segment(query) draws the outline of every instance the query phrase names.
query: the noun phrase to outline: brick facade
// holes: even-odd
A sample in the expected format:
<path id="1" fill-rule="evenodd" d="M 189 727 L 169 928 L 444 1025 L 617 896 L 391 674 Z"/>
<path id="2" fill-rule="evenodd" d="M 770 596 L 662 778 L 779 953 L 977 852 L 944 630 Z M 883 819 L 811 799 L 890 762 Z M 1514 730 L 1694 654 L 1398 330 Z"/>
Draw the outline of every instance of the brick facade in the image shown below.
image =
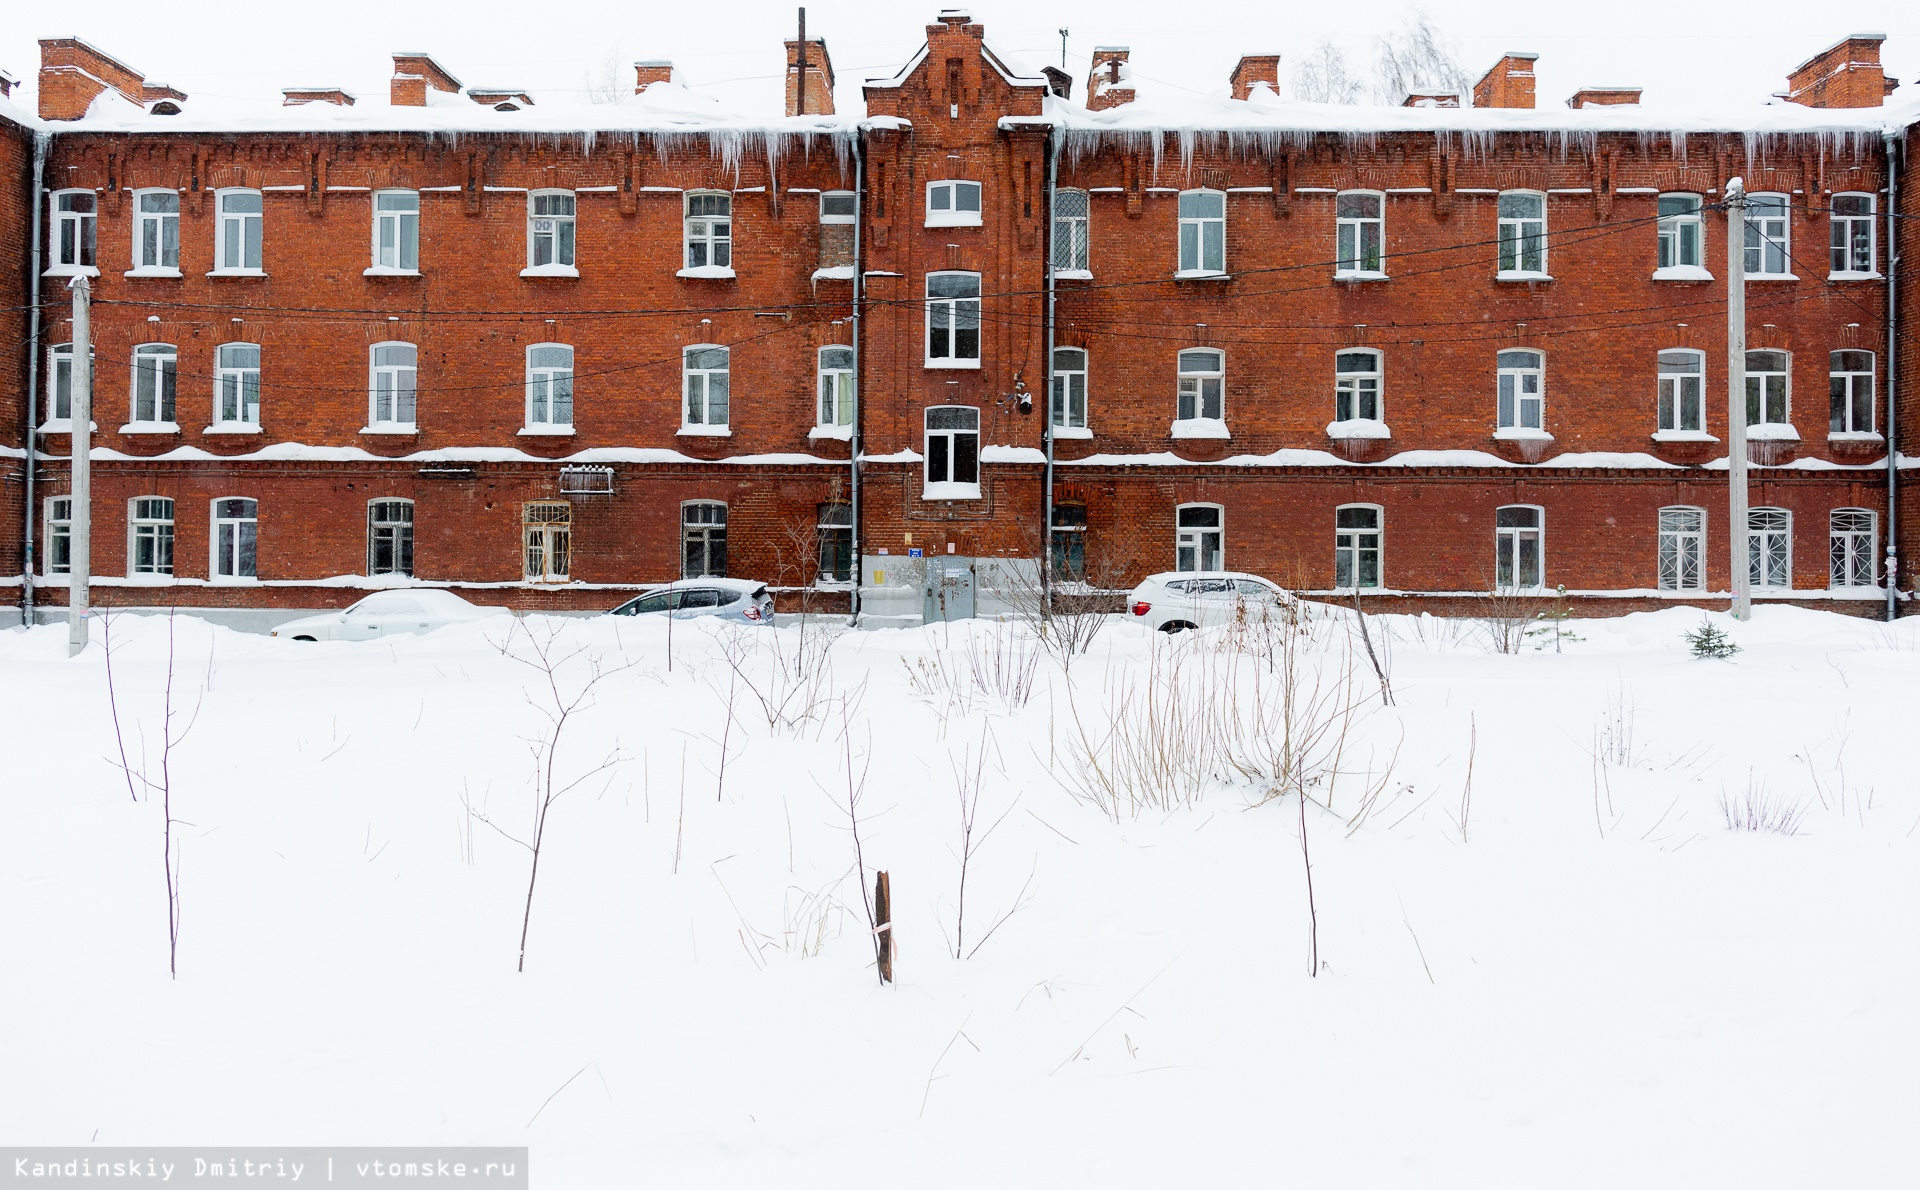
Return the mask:
<path id="1" fill-rule="evenodd" d="M 1791 598 L 1879 615 L 1883 593 L 1828 590 L 1828 516 L 1837 508 L 1886 513 L 1885 442 L 1828 435 L 1829 353 L 1872 352 L 1878 432 L 1888 396 L 1885 283 L 1827 276 L 1829 212 L 1834 194 L 1886 195 L 1888 159 L 1879 136 L 1817 127 L 1651 134 L 1634 126 L 1626 89 L 1477 132 L 1470 109 L 1390 109 L 1377 130 L 1288 127 L 1161 132 L 1101 123 L 994 54 L 976 23 L 954 14 L 928 27 L 926 47 L 900 76 L 866 86 L 866 118 L 832 115 L 829 95 L 754 127 L 668 132 L 636 114 L 631 130 L 520 133 L 504 122 L 545 111 L 518 94 L 498 116 L 427 54 L 394 54 L 393 121 L 343 125 L 370 112 L 295 88 L 285 130 L 212 127 L 181 116 L 80 117 L 108 87 L 132 100 L 152 87 L 82 42 L 45 42 L 41 110 L 56 116 L 48 177 L 97 196 L 94 570 L 98 602 L 294 608 L 345 604 L 367 583 L 369 501 L 413 501 L 415 578 L 514 606 L 598 608 L 681 571 L 683 503 L 726 504 L 730 571 L 888 616 L 918 614 L 893 567 L 902 554 L 1031 559 L 1045 548 L 1049 433 L 1049 179 L 1086 208 L 1086 254 L 1053 287 L 1054 345 L 1086 353 L 1087 426 L 1054 437 L 1053 505 L 1084 513 L 1089 577 L 1114 588 L 1173 566 L 1180 505 L 1221 506 L 1226 564 L 1315 590 L 1332 589 L 1335 510 L 1373 505 L 1383 530 L 1383 599 L 1449 611 L 1492 585 L 1495 509 L 1518 504 L 1543 510 L 1546 587 L 1563 584 L 1599 611 L 1711 598 L 1730 581 L 1725 479 L 1725 214 L 1705 211 L 1702 279 L 1656 276 L 1660 193 L 1718 201 L 1729 176 L 1788 198 L 1794 279 L 1749 284 L 1749 348 L 1788 354 L 1793 433 L 1756 444 L 1751 504 L 1791 513 Z M 929 275 L 978 275 L 979 349 L 973 367 L 929 366 Z M 978 411 L 979 495 L 927 488 L 928 410 Z M 1670 350 L 1699 351 L 1706 367 L 1704 438 L 1656 434 L 1657 356 Z M 0 270 L 24 279 L 31 136 L 9 124 L 0 140 Z M 1705 509 L 1705 591 L 1656 593 L 1659 509 Z M 815 581 L 820 507 L 852 500 L 851 437 L 860 441 L 858 591 Z M 382 342 L 416 348 L 418 417 L 405 433 L 370 424 L 369 353 Z M 723 435 L 683 427 L 683 352 L 702 344 L 728 347 L 731 409 Z M 258 502 L 257 582 L 210 582 L 212 502 L 240 496 Z M 527 503 L 569 501 L 574 559 L 565 584 L 527 581 L 519 536 Z M 574 411 L 570 433 L 529 433 L 528 348 L 571 346 Z M 1500 193 L 1537 194 L 1547 221 L 1544 276 L 1499 277 Z M 817 426 L 820 349 L 855 345 L 855 237 L 861 274 L 858 427 Z M 1382 215 L 1383 276 L 1336 278 L 1338 194 L 1371 193 Z M 232 342 L 259 346 L 259 431 L 215 429 L 217 349 Z M 1495 432 L 1499 353 L 1521 349 L 1543 360 L 1542 434 Z M 1335 425 L 1335 356 L 1356 350 L 1380 352 L 1380 430 L 1360 438 Z M 174 501 L 174 577 L 127 577 L 130 502 L 147 495 Z M 138 191 L 178 194 L 179 276 L 133 275 Z M 164 342 L 177 349 L 176 429 L 134 422 L 135 349 Z M 1179 352 L 1198 347 L 1224 359 L 1219 425 L 1177 425 Z M 1224 215 L 1223 268 L 1181 271 L 1182 192 L 1214 191 Z M 573 195 L 574 268 L 532 267 L 529 209 L 540 190 Z M 373 267 L 377 193 L 418 195 L 418 268 Z M 258 270 L 218 269 L 222 191 L 259 192 Z M 724 195 L 731 221 L 729 266 L 689 267 L 690 194 Z M 1510 53 L 1486 75 L 1479 106 L 1533 108 L 1533 57 Z M 1273 106 L 1278 57 L 1252 54 L 1233 73 L 1232 113 Z M 1089 105 L 1110 112 L 1135 102 L 1123 48 L 1102 49 Z M 62 278 L 48 278 L 38 367 L 70 336 Z M 66 433 L 43 432 L 40 502 L 65 492 Z M 611 494 L 564 496 L 559 471 L 565 463 L 612 467 Z M 935 188 L 978 183 L 978 219 L 930 216 Z M 29 355 L 10 357 L 0 408 L 15 442 Z M 638 64 L 636 105 L 676 90 L 666 63 Z M 1920 367 L 1908 332 L 1898 395 L 1904 437 Z M 824 217 L 826 198 L 865 179 L 856 222 Z M 80 101 L 60 90 L 110 67 L 121 70 Z M 808 41 L 809 77 L 832 78 L 824 41 Z M 474 107 L 452 136 L 437 125 L 454 102 Z M 22 524 L 18 483 L 0 496 L 9 527 Z M 1876 217 L 1876 259 L 1886 267 L 1885 218 Z M 1902 489 L 1903 531 L 1920 506 Z M 1901 208 L 1920 214 L 1902 176 Z"/>

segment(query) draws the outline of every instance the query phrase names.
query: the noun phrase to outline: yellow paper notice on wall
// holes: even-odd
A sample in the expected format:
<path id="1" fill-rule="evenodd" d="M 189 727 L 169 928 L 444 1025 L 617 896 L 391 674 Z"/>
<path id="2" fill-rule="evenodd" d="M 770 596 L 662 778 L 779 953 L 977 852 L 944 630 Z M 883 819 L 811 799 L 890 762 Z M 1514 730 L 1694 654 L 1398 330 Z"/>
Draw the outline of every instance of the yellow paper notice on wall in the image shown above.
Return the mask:
<path id="1" fill-rule="evenodd" d="M 879 586 L 884 585 L 885 572 L 881 570 L 877 570 L 873 572 L 873 586 Z"/>

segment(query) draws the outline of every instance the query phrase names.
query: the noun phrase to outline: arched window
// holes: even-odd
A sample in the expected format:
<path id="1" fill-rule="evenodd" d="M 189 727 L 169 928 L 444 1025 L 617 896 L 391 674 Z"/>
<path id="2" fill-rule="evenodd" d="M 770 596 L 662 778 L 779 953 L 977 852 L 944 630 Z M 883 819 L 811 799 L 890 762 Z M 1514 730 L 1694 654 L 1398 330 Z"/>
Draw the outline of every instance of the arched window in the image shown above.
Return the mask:
<path id="1" fill-rule="evenodd" d="M 1876 275 L 1875 231 L 1876 195 L 1864 193 L 1834 195 L 1830 201 L 1830 252 L 1832 273 L 1840 275 L 1872 277 Z"/>
<path id="2" fill-rule="evenodd" d="M 1219 571 L 1224 569 L 1224 508 L 1217 504 L 1187 504 L 1176 507 L 1176 571 Z"/>
<path id="3" fill-rule="evenodd" d="M 370 349 L 369 382 L 369 429 L 409 433 L 415 428 L 416 410 L 417 351 L 413 344 L 402 342 L 375 343 Z"/>
<path id="4" fill-rule="evenodd" d="M 248 343 L 226 343 L 217 347 L 214 395 L 214 425 L 218 427 L 245 429 L 257 427 L 260 421 L 261 350 L 259 345 Z"/>
<path id="5" fill-rule="evenodd" d="M 730 423 L 730 349 L 716 345 L 699 345 L 683 349 L 683 433 L 703 433 L 726 432 Z"/>
<path id="6" fill-rule="evenodd" d="M 1791 277 L 1789 195 L 1776 193 L 1760 193 L 1747 195 L 1744 226 L 1745 234 L 1745 273 L 1754 276 Z"/>
<path id="7" fill-rule="evenodd" d="M 131 422 L 142 428 L 173 428 L 176 419 L 175 408 L 177 369 L 177 350 L 173 344 L 150 343 L 136 346 L 134 350 L 131 389 Z"/>
<path id="8" fill-rule="evenodd" d="M 855 352 L 850 346 L 834 345 L 819 349 L 817 362 L 818 374 L 817 390 L 818 394 L 817 425 L 823 427 L 850 427 L 853 421 L 856 391 Z"/>
<path id="9" fill-rule="evenodd" d="M 57 272 L 74 272 L 93 269 L 96 265 L 97 195 L 90 189 L 57 190 L 50 195 L 51 213 L 49 268 Z"/>
<path id="10" fill-rule="evenodd" d="M 1382 404 L 1382 354 L 1369 348 L 1337 352 L 1336 365 L 1335 422 L 1359 420 L 1384 420 Z"/>
<path id="11" fill-rule="evenodd" d="M 1085 550 L 1088 520 L 1086 507 L 1081 504 L 1064 503 L 1053 506 L 1050 536 L 1050 560 L 1055 578 L 1070 581 L 1083 581 L 1086 573 L 1086 559 Z"/>
<path id="12" fill-rule="evenodd" d="M 1190 349 L 1179 352 L 1177 362 L 1177 419 L 1183 421 L 1199 419 L 1224 420 L 1224 353 L 1213 349 Z"/>
<path id="13" fill-rule="evenodd" d="M 70 342 L 53 345 L 49 350 L 47 394 L 47 414 L 49 422 L 63 425 L 71 420 L 74 379 L 74 363 L 73 346 Z"/>
<path id="14" fill-rule="evenodd" d="M 687 195 L 684 225 L 684 270 L 732 270 L 731 194 L 724 192 L 695 192 Z"/>
<path id="15" fill-rule="evenodd" d="M 387 574 L 413 575 L 414 502 L 407 499 L 384 498 L 370 501 L 368 515 L 368 546 L 367 573 L 371 576 Z"/>
<path id="16" fill-rule="evenodd" d="M 544 343 L 528 346 L 526 355 L 527 427 L 533 430 L 571 429 L 574 421 L 574 352 L 571 345 Z"/>
<path id="17" fill-rule="evenodd" d="M 1349 505 L 1336 508 L 1335 573 L 1334 587 L 1341 590 L 1376 588 L 1382 585 L 1383 510 L 1377 505 Z"/>
<path id="18" fill-rule="evenodd" d="M 419 262 L 420 202 L 418 193 L 410 190 L 383 190 L 374 193 L 373 266 L 377 271 L 409 273 L 418 271 Z"/>
<path id="19" fill-rule="evenodd" d="M 171 575 L 173 571 L 174 521 L 174 501 L 168 497 L 136 497 L 129 502 L 129 573 L 133 575 Z"/>
<path id="20" fill-rule="evenodd" d="M 850 505 L 843 503 L 821 503 L 817 509 L 817 531 L 819 550 L 819 561 L 816 582 L 820 584 L 840 584 L 852 581 L 855 560 L 853 554 L 853 523 Z"/>
<path id="21" fill-rule="evenodd" d="M 1874 432 L 1874 353 L 1865 351 L 1843 350 L 1830 353 L 1830 434 L 1868 434 Z"/>
<path id="22" fill-rule="evenodd" d="M 577 276 L 575 253 L 576 198 L 572 191 L 562 190 L 532 191 L 528 197 L 528 272 L 539 275 Z"/>
<path id="23" fill-rule="evenodd" d="M 1051 399 L 1052 424 L 1055 429 L 1082 430 L 1087 429 L 1088 352 L 1079 348 L 1064 347 L 1053 350 L 1053 383 Z"/>
<path id="24" fill-rule="evenodd" d="M 1660 194 L 1657 205 L 1658 269 L 1703 269 L 1703 242 L 1702 199 L 1697 193 Z"/>
<path id="25" fill-rule="evenodd" d="M 1657 587 L 1662 590 L 1679 591 L 1697 591 L 1705 589 L 1705 511 L 1697 507 L 1677 506 L 1660 509 L 1658 515 Z"/>
<path id="26" fill-rule="evenodd" d="M 1753 589 L 1786 590 L 1791 588 L 1791 514 L 1783 508 L 1751 508 L 1748 515 L 1749 532 L 1748 537 L 1749 579 Z"/>
<path id="27" fill-rule="evenodd" d="M 725 577 L 727 562 L 727 504 L 716 502 L 689 502 L 682 505 L 683 578 Z"/>
<path id="28" fill-rule="evenodd" d="M 1704 433 L 1704 390 L 1705 366 L 1703 353 L 1689 349 L 1660 350 L 1657 359 L 1657 403 L 1658 431 L 1672 433 Z"/>
<path id="29" fill-rule="evenodd" d="M 1497 358 L 1498 399 L 1497 429 L 1538 431 L 1543 429 L 1544 378 L 1544 357 L 1542 353 L 1530 350 L 1499 351 Z"/>
<path id="30" fill-rule="evenodd" d="M 221 498 L 212 502 L 211 550 L 210 573 L 215 580 L 251 579 L 257 577 L 257 502 L 248 498 Z"/>
<path id="31" fill-rule="evenodd" d="M 169 189 L 142 189 L 134 192 L 133 270 L 136 274 L 177 275 L 179 264 L 179 192 Z"/>
<path id="32" fill-rule="evenodd" d="M 1746 352 L 1745 367 L 1748 424 L 1752 426 L 1789 426 L 1790 392 L 1789 354 L 1780 351 L 1760 350 Z"/>
<path id="33" fill-rule="evenodd" d="M 980 497 L 979 474 L 979 412 L 977 408 L 957 406 L 935 406 L 924 410 L 925 442 L 925 478 L 923 496 L 928 499 L 971 499 Z"/>
<path id="34" fill-rule="evenodd" d="M 1866 509 L 1844 508 L 1834 510 L 1830 515 L 1830 586 L 1837 588 L 1870 588 L 1876 586 L 1877 574 L 1876 513 Z"/>
<path id="35" fill-rule="evenodd" d="M 218 213 L 215 273 L 256 274 L 263 269 L 263 207 L 261 191 L 247 189 L 224 189 L 217 192 L 216 203 Z"/>
<path id="36" fill-rule="evenodd" d="M 1544 511 L 1536 506 L 1505 506 L 1496 510 L 1496 548 L 1495 585 L 1497 590 L 1533 590 L 1542 587 L 1544 579 Z"/>
<path id="37" fill-rule="evenodd" d="M 1384 275 L 1384 194 L 1372 191 L 1347 191 L 1336 196 L 1336 220 L 1337 242 L 1336 275 L 1367 277 Z"/>
<path id="38" fill-rule="evenodd" d="M 524 573 L 529 582 L 564 582 L 568 580 L 571 556 L 571 505 L 565 501 L 536 501 L 523 504 Z"/>
<path id="39" fill-rule="evenodd" d="M 1546 196 L 1537 192 L 1509 190 L 1498 195 L 1498 270 L 1501 275 L 1521 279 L 1544 277 L 1547 271 L 1547 243 Z"/>
<path id="40" fill-rule="evenodd" d="M 1089 194 L 1082 189 L 1058 189 L 1054 192 L 1053 211 L 1053 265 L 1059 272 L 1086 273 L 1090 270 L 1089 219 Z"/>
<path id="41" fill-rule="evenodd" d="M 1178 269 L 1184 275 L 1216 275 L 1224 273 L 1225 213 L 1225 193 L 1215 190 L 1190 190 L 1179 194 L 1179 246 Z"/>
<path id="42" fill-rule="evenodd" d="M 927 347 L 925 367 L 978 369 L 981 365 L 981 274 L 968 272 L 939 272 L 926 275 Z"/>

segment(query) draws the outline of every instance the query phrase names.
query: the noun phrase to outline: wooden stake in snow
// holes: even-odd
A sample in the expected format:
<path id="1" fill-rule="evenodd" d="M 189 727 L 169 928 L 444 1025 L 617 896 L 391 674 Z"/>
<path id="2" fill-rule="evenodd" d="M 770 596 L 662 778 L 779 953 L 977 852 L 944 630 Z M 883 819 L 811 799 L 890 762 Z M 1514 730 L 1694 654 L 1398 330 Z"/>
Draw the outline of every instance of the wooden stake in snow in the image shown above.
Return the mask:
<path id="1" fill-rule="evenodd" d="M 890 914 L 890 888 L 889 873 L 883 871 L 876 873 L 874 901 L 876 947 L 880 978 L 883 984 L 893 982 L 893 943 Z"/>

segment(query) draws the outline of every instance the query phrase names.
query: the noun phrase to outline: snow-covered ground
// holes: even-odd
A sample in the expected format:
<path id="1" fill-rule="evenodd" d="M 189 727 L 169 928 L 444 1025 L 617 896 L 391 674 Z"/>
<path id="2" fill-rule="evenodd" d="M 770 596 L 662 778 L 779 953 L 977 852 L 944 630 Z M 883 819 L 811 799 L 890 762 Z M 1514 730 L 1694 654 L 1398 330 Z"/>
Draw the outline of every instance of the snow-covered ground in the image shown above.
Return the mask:
<path id="1" fill-rule="evenodd" d="M 113 619 L 113 706 L 100 643 L 69 661 L 62 626 L 0 632 L 0 963 L 0 1144 L 528 1144 L 535 1186 L 1881 1186 L 1911 1178 L 1920 1053 L 1920 800 L 1908 755 L 1920 628 L 1765 606 L 1748 625 L 1714 616 L 1745 649 L 1730 661 L 1693 660 L 1680 638 L 1703 618 L 1685 608 L 1570 625 L 1580 639 L 1499 656 L 1473 623 L 1374 618 L 1397 698 L 1387 709 L 1344 620 L 1326 619 L 1301 646 L 1302 699 L 1351 673 L 1356 709 L 1332 782 L 1311 764 L 1307 815 L 1321 970 L 1312 978 L 1299 797 L 1239 773 L 1206 782 L 1188 806 L 1110 813 L 1088 801 L 1084 742 L 1146 721 L 1146 693 L 1179 690 L 1154 723 L 1199 732 L 1191 707 L 1278 696 L 1286 668 L 1255 635 L 1224 630 L 1166 640 L 1117 624 L 1067 673 L 1043 660 L 1024 706 L 973 682 L 1026 647 L 1019 625 L 845 633 L 812 663 L 814 718 L 771 729 L 759 698 L 802 631 L 673 626 L 641 621 L 498 621 L 386 642 L 305 645 L 173 622 L 175 734 L 165 780 L 179 839 L 179 978 L 169 979 L 160 789 L 168 620 Z M 526 663 L 537 643 L 559 650 L 561 696 L 577 693 L 596 657 L 605 675 L 561 737 L 555 785 L 606 767 L 554 803 L 546 824 L 523 973 L 517 973 L 530 831 L 546 675 Z M 891 873 L 899 982 L 878 987 L 848 818 L 851 766 L 865 870 Z M 962 958 L 954 958 L 963 786 L 979 773 Z M 1796 834 L 1728 830 L 1720 803 L 1751 799 L 1771 813 L 1802 812 Z M 131 797 L 118 743 L 152 786 Z"/>

